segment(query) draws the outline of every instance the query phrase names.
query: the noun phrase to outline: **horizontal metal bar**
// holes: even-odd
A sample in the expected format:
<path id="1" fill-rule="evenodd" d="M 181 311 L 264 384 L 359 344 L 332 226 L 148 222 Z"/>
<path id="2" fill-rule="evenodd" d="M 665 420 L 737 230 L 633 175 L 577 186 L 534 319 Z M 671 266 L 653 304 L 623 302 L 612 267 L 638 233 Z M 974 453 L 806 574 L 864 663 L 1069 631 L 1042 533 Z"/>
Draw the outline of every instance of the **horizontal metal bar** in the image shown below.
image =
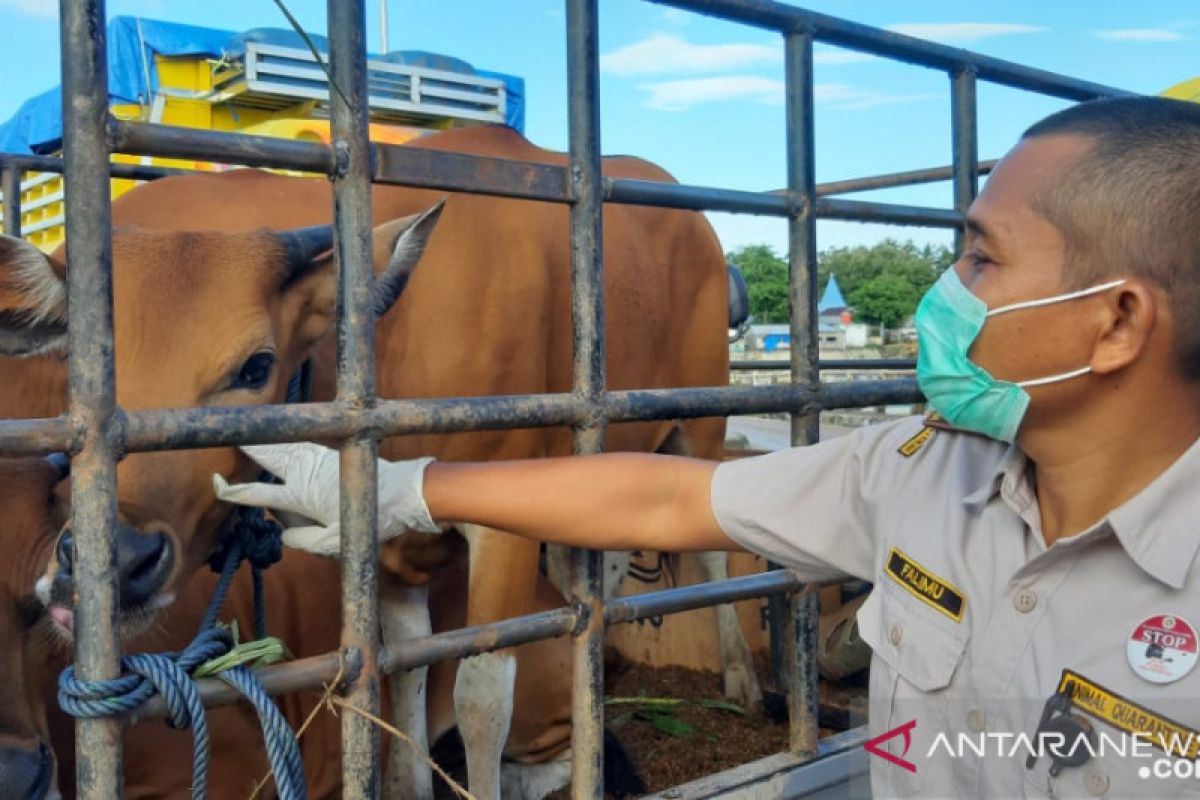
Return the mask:
<path id="1" fill-rule="evenodd" d="M 947 166 L 889 173 L 817 184 L 816 191 L 819 196 L 824 196 L 901 187 L 952 180 L 953 167 Z M 988 175 L 999 160 L 988 160 L 979 163 L 978 175 Z M 781 194 L 787 190 L 776 190 Z"/>
<path id="2" fill-rule="evenodd" d="M 603 183 L 604 199 L 610 202 L 701 210 L 723 211 L 785 217 L 791 213 L 792 205 L 786 194 L 778 194 L 732 190 L 629 179 L 606 179 Z"/>
<path id="3" fill-rule="evenodd" d="M 109 119 L 110 144 L 113 151 L 133 155 L 210 160 L 222 163 L 332 174 L 339 168 L 332 147 L 312 142 L 157 124 L 130 122 Z"/>
<path id="4" fill-rule="evenodd" d="M 579 609 L 565 607 L 548 611 L 404 641 L 394 651 L 384 650 L 380 656 L 380 671 L 387 673 L 573 633 L 581 622 Z M 674 613 L 796 589 L 800 581 L 784 569 L 721 581 L 671 589 L 612 600 L 605 608 L 605 624 L 618 624 L 657 615 Z M 329 653 L 255 670 L 268 694 L 275 695 L 310 689 L 318 689 L 336 678 L 340 667 L 339 653 Z M 206 707 L 229 705 L 238 701 L 241 696 L 219 680 L 210 678 L 196 681 Z M 133 722 L 165 717 L 166 709 L 161 697 L 154 697 L 142 707 Z M 351 673 L 357 668 L 350 652 L 346 667 Z"/>
<path id="5" fill-rule="evenodd" d="M 872 222 L 911 226 L 924 226 L 955 229 L 961 227 L 963 219 L 959 212 L 949 209 L 943 209 L 825 197 L 817 199 L 817 217 L 824 219 L 836 219 L 863 222 Z"/>
<path id="6" fill-rule="evenodd" d="M 607 602 L 604 611 L 606 624 L 619 624 L 651 617 L 759 597 L 780 592 L 794 591 L 802 585 L 794 573 L 784 570 L 773 571 L 716 582 L 691 585 L 665 590 L 621 597 Z"/>
<path id="7" fill-rule="evenodd" d="M 780 753 L 649 795 L 644 800 L 713 800 L 735 796 L 739 797 L 772 798 L 776 800 L 835 800 L 869 795 L 868 777 L 869 769 L 868 755 L 863 746 L 867 738 L 867 727 L 863 726 L 820 739 L 817 744 L 817 755 L 813 757 L 795 753 Z M 861 782 L 861 793 L 852 785 L 851 781 Z"/>
<path id="8" fill-rule="evenodd" d="M 572 202 L 566 169 L 559 166 L 423 149 L 411 146 L 375 144 L 372 180 L 382 183 L 564 203 Z M 334 169 L 330 148 L 308 142 L 113 120 L 110 124 L 114 150 L 131 154 L 209 159 L 222 162 L 329 173 Z M 793 213 L 793 204 L 785 195 L 621 179 L 605 181 L 606 199 L 611 202 L 695 209 L 719 210 L 786 217 Z M 818 200 L 817 215 L 822 218 L 954 228 L 960 226 L 961 216 L 953 210 L 825 198 Z"/>
<path id="9" fill-rule="evenodd" d="M 916 363 L 915 359 L 832 359 L 818 361 L 818 370 L 862 370 L 867 371 L 890 370 L 914 370 Z M 771 370 L 790 370 L 790 361 L 782 359 L 762 360 L 736 360 L 730 362 L 730 369 L 736 371 Z"/>
<path id="10" fill-rule="evenodd" d="M 138 180 L 153 180 L 168 176 L 190 174 L 198 170 L 171 168 L 115 162 L 111 162 L 109 167 L 110 175 L 115 178 Z M 41 172 L 61 174 L 63 170 L 62 159 L 56 156 L 48 156 L 4 153 L 0 153 L 0 167 L 13 165 L 27 172 Z"/>
<path id="11" fill-rule="evenodd" d="M 979 79 L 1071 100 L 1086 100 L 1098 97 L 1133 96 L 1133 92 L 1082 80 L 898 33 L 852 22 L 772 0 L 649 0 L 656 3 L 784 33 L 810 31 L 817 40 L 854 50 L 918 65 L 950 71 L 967 67 L 974 68 Z"/>
<path id="12" fill-rule="evenodd" d="M 307 440 L 343 440 L 362 435 L 383 436 L 574 425 L 589 418 L 588 403 L 573 393 L 427 400 L 383 400 L 371 409 L 357 409 L 340 403 L 150 410 L 123 413 L 123 453 Z M 921 402 L 921 396 L 913 379 L 824 383 L 817 389 L 793 385 L 708 387 L 615 391 L 601 398 L 600 412 L 608 421 L 621 422 L 776 412 L 809 413 L 819 410 Z M 27 455 L 73 449 L 80 431 L 67 417 L 48 420 L 0 420 L 0 455 Z"/>
<path id="13" fill-rule="evenodd" d="M 41 455 L 53 452 L 74 452 L 82 441 L 83 435 L 82 427 L 67 415 L 55 418 L 43 419 L 12 419 L 0 420 L 0 455 L 15 457 Z"/>
<path id="14" fill-rule="evenodd" d="M 462 192 L 568 203 L 572 201 L 566 168 L 554 165 L 424 149 L 418 146 L 375 144 L 372 180 L 378 183 L 404 185 Z"/>

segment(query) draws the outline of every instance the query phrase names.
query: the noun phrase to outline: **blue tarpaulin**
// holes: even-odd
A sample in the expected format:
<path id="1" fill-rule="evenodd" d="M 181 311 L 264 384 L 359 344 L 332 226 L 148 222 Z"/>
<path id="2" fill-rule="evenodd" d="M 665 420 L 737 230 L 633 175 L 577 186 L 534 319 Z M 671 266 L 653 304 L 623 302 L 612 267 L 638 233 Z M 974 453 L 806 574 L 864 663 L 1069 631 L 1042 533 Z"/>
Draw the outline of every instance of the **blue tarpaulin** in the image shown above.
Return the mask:
<path id="1" fill-rule="evenodd" d="M 109 90 L 111 103 L 149 103 L 158 87 L 153 56 L 237 56 L 244 53 L 246 41 L 263 42 L 308 50 L 298 33 L 285 29 L 257 29 L 240 33 L 132 17 L 121 16 L 113 18 L 108 27 Z M 60 149 L 62 134 L 62 108 L 61 87 L 56 87 L 26 101 L 11 119 L 0 125 L 0 152 L 45 154 Z M 479 76 L 503 80 L 507 88 L 507 124 L 522 133 L 524 129 L 524 81 L 518 77 L 475 69 L 465 62 L 452 57 L 418 51 L 400 51 L 373 57 L 395 62 L 475 74 Z M 329 52 L 325 37 L 312 35 L 312 40 L 320 51 Z"/>

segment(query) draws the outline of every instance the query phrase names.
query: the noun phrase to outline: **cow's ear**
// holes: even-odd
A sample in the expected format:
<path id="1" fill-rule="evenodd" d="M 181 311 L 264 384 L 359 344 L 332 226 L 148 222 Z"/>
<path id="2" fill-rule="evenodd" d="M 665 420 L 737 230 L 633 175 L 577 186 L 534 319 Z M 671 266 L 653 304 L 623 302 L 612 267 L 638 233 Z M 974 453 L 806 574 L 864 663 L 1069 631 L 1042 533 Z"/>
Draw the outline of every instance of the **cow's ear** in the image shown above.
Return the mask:
<path id="1" fill-rule="evenodd" d="M 444 198 L 426 211 L 389 222 L 374 228 L 374 250 L 377 267 L 372 296 L 372 305 L 377 319 L 387 313 L 400 297 L 423 253 L 442 212 L 445 202 Z M 383 268 L 378 267 L 382 262 Z"/>
<path id="2" fill-rule="evenodd" d="M 64 265 L 44 254 L 33 245 L 19 238 L 0 236 L 0 354 L 12 356 L 27 356 L 54 351 L 65 351 L 67 339 L 67 296 Z"/>

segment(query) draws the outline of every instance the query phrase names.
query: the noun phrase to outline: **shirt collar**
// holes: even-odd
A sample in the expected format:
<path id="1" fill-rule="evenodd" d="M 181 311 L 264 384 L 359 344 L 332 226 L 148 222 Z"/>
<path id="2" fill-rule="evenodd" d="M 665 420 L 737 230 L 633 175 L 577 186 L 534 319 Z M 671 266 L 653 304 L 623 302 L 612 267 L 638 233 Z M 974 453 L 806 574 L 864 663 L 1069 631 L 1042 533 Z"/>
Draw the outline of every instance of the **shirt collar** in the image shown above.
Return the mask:
<path id="1" fill-rule="evenodd" d="M 974 510 L 979 510 L 1001 492 L 1015 498 L 1022 494 L 1021 489 L 1032 495 L 1024 481 L 1027 458 L 1015 444 L 1011 444 L 992 468 L 986 471 L 984 480 L 962 499 L 965 504 Z"/>
<path id="2" fill-rule="evenodd" d="M 1172 464 L 1134 497 L 1109 513 L 1107 520 L 1117 538 L 1130 556 L 1144 571 L 1175 589 L 1183 588 L 1200 545 L 1200 493 L 1195 489 L 1200 481 L 1200 439 L 1198 439 Z"/>
<path id="3" fill-rule="evenodd" d="M 1105 521 L 1129 557 L 1145 572 L 1157 580 L 1177 590 L 1183 588 L 1200 545 L 1200 492 L 1195 491 L 1200 482 L 1200 438 L 1172 464 L 1136 495 L 1109 513 Z M 1019 513 L 1037 498 L 1027 475 L 1028 459 L 1014 443 L 986 475 L 986 479 L 962 501 L 969 507 L 977 511 L 999 494 Z"/>

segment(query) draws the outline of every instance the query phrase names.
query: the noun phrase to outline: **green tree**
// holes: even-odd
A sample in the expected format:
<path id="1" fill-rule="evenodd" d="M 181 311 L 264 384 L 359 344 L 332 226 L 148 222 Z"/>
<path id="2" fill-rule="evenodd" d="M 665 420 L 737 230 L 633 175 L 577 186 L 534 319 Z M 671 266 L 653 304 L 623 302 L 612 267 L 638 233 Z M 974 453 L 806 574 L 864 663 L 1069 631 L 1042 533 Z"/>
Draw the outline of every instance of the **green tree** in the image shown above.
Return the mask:
<path id="1" fill-rule="evenodd" d="M 920 297 L 953 261 L 951 249 L 941 245 L 917 245 L 910 241 L 902 242 L 886 239 L 874 245 L 831 248 L 822 251 L 818 258 L 818 296 L 823 292 L 830 275 L 835 274 L 847 301 L 860 320 L 892 326 L 897 325 L 913 313 Z M 767 245 L 747 245 L 727 254 L 727 259 L 743 271 L 750 297 L 751 312 L 758 323 L 785 323 L 788 319 L 788 263 Z"/>
<path id="2" fill-rule="evenodd" d="M 920 296 L 906 279 L 898 274 L 883 273 L 859 286 L 854 295 L 853 306 L 859 318 L 868 322 L 879 323 L 887 327 L 895 327 L 913 313 Z"/>
<path id="3" fill-rule="evenodd" d="M 788 265 L 767 245 L 748 245 L 726 254 L 727 259 L 741 270 L 745 279 L 749 296 L 751 313 L 757 323 L 787 323 L 789 316 L 788 291 Z"/>

